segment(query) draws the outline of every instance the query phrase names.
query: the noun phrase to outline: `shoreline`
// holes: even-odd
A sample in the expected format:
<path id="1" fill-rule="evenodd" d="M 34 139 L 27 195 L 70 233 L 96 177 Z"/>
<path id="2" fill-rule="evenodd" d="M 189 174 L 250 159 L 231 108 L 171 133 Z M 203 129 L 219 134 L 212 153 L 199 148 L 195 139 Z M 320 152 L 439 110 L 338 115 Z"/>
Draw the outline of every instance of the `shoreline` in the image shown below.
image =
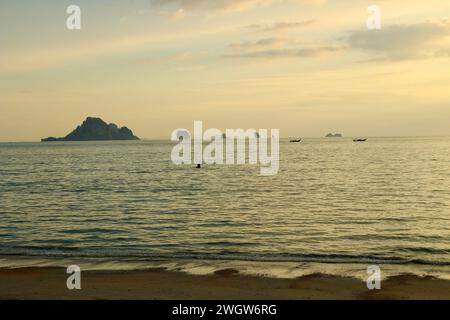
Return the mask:
<path id="1" fill-rule="evenodd" d="M 409 274 L 393 276 L 382 281 L 381 290 L 368 290 L 365 282 L 355 278 L 318 274 L 313 274 L 291 279 L 261 277 L 242 275 L 236 269 L 221 269 L 209 275 L 195 275 L 155 268 L 146 270 L 103 270 L 81 271 L 81 290 L 68 290 L 66 286 L 68 275 L 63 267 L 27 267 L 11 269 L 0 267 L 0 300 L 19 300 L 23 299 L 40 300 L 44 299 L 69 300 L 75 299 L 90 300 L 198 300 L 301 300 L 317 299 L 360 300 L 385 299 L 431 299 L 446 300 L 450 299 L 450 281 L 431 277 L 421 277 Z"/>

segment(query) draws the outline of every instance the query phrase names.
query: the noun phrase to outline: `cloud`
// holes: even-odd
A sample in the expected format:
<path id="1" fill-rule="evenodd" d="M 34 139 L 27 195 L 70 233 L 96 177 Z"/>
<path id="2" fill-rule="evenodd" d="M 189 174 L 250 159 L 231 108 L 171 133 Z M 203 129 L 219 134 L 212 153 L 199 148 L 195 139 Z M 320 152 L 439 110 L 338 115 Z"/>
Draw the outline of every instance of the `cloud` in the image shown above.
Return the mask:
<path id="1" fill-rule="evenodd" d="M 155 5 L 160 6 L 170 6 L 174 7 L 178 10 L 181 9 L 185 11 L 204 10 L 219 10 L 232 11 L 243 10 L 262 5 L 269 4 L 273 2 L 272 0 L 154 0 L 150 1 Z"/>
<path id="2" fill-rule="evenodd" d="M 247 52 L 232 53 L 224 56 L 226 58 L 232 58 L 249 59 L 253 58 L 262 59 L 285 58 L 313 58 L 322 56 L 330 54 L 334 54 L 345 50 L 345 47 L 337 46 L 314 46 L 316 47 L 294 48 L 274 49 L 258 50 Z"/>
<path id="3" fill-rule="evenodd" d="M 173 33 L 167 34 L 136 34 L 108 39 L 98 39 L 94 42 L 85 42 L 81 45 L 78 43 L 73 44 L 69 43 L 62 43 L 57 45 L 47 46 L 42 46 L 42 48 L 27 48 L 27 50 L 23 50 L 12 52 L 0 52 L 0 75 L 5 74 L 40 71 L 64 66 L 68 64 L 89 61 L 94 61 L 102 57 L 129 53 L 150 48 L 156 50 L 156 48 L 165 48 L 167 43 L 173 43 L 210 35 L 211 30 L 205 30 L 200 32 Z M 173 61 L 186 61 L 192 58 L 190 52 L 183 52 L 171 57 Z"/>
<path id="4" fill-rule="evenodd" d="M 310 58 L 319 57 L 331 54 L 336 54 L 346 49 L 346 46 L 339 44 L 306 43 L 293 38 L 277 37 L 271 37 L 269 38 L 263 38 L 258 40 L 233 43 L 228 46 L 231 52 L 222 56 L 226 58 L 243 59 L 255 59 L 296 58 Z"/>
<path id="5" fill-rule="evenodd" d="M 183 19 L 186 15 L 186 13 L 184 9 L 183 8 L 179 8 L 172 16 L 172 19 L 175 20 L 179 20 Z"/>
<path id="6" fill-rule="evenodd" d="M 449 40 L 450 34 L 450 23 L 445 20 L 440 22 L 428 22 L 416 24 L 404 25 L 391 25 L 379 30 L 361 30 L 351 32 L 346 40 L 350 48 L 361 50 L 373 57 L 369 60 L 377 61 L 382 60 L 401 60 L 427 58 L 439 56 L 448 56 L 450 52 Z"/>
<path id="7" fill-rule="evenodd" d="M 245 27 L 246 29 L 258 32 L 265 32 L 284 31 L 288 29 L 292 29 L 304 27 L 308 26 L 316 22 L 313 18 L 309 20 L 300 21 L 294 22 L 278 22 L 270 24 L 255 24 L 249 25 Z"/>
<path id="8" fill-rule="evenodd" d="M 177 10 L 182 9 L 185 11 L 203 10 L 220 11 L 241 11 L 250 9 L 256 7 L 268 5 L 272 4 L 276 2 L 287 2 L 287 0 L 149 0 L 153 5 L 160 6 L 166 6 L 173 7 Z M 327 0 L 290 0 L 301 3 L 314 4 L 323 4 Z"/>
<path id="9" fill-rule="evenodd" d="M 282 38 L 273 37 L 271 38 L 266 38 L 254 41 L 250 41 L 235 43 L 230 44 L 229 47 L 234 50 L 240 51 L 256 49 L 260 49 L 266 47 L 275 47 L 280 46 L 284 44 L 286 44 L 286 40 Z"/>

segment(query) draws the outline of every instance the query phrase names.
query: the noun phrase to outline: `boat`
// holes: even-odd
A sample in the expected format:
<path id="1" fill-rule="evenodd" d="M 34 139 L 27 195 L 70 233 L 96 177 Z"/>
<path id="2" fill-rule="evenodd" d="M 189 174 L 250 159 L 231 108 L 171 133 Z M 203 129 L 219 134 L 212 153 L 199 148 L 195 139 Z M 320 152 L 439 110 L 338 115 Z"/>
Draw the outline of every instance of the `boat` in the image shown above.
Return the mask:
<path id="1" fill-rule="evenodd" d="M 355 139 L 352 141 L 357 142 L 365 142 L 368 140 L 366 139 Z"/>
<path id="2" fill-rule="evenodd" d="M 289 141 L 292 143 L 299 143 L 303 140 L 301 139 L 294 139 Z"/>
<path id="3" fill-rule="evenodd" d="M 338 133 L 332 134 L 334 133 L 329 133 L 324 137 L 329 138 L 341 138 L 344 136 L 340 133 Z"/>

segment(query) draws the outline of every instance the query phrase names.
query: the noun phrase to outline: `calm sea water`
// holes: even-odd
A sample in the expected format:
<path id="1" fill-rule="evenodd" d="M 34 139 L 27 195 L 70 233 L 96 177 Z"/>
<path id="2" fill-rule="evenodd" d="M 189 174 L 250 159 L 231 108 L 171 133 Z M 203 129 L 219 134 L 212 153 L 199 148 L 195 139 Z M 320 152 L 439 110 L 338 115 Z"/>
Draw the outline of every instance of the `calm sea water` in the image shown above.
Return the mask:
<path id="1" fill-rule="evenodd" d="M 307 139 L 301 144 L 282 142 L 280 148 L 280 170 L 278 175 L 271 177 L 260 176 L 259 166 L 205 166 L 199 170 L 191 166 L 175 166 L 169 161 L 173 143 L 161 141 L 57 143 L 51 144 L 34 143 L 0 144 L 0 256 L 95 257 L 159 260 L 206 260 L 343 263 L 378 263 L 410 265 L 450 266 L 450 138 L 373 138 L 364 143 L 355 143 L 348 139 Z"/>

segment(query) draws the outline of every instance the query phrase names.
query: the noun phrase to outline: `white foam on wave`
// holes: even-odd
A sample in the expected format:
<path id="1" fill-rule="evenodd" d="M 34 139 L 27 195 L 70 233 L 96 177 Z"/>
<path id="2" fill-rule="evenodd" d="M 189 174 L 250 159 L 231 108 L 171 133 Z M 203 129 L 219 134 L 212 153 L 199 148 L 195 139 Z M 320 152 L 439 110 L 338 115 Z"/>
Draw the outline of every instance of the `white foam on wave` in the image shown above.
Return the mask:
<path id="1" fill-rule="evenodd" d="M 96 259 L 56 258 L 36 257 L 31 258 L 19 257 L 1 257 L 0 262 L 0 268 L 54 267 L 66 267 L 70 265 L 78 265 L 84 271 L 114 270 L 118 271 L 133 270 L 148 270 L 157 268 L 175 272 L 181 272 L 193 275 L 211 275 L 220 270 L 229 269 L 236 270 L 239 274 L 249 276 L 274 278 L 291 279 L 314 274 L 320 274 L 356 278 L 364 281 L 368 278 L 367 269 L 368 265 L 362 264 L 337 264 L 302 262 L 270 262 L 213 260 L 196 261 L 188 260 L 160 261 L 113 259 Z M 428 276 L 450 280 L 450 267 L 442 266 L 402 265 L 385 264 L 380 266 L 383 279 L 392 276 L 402 274 L 412 274 L 423 277 Z"/>

